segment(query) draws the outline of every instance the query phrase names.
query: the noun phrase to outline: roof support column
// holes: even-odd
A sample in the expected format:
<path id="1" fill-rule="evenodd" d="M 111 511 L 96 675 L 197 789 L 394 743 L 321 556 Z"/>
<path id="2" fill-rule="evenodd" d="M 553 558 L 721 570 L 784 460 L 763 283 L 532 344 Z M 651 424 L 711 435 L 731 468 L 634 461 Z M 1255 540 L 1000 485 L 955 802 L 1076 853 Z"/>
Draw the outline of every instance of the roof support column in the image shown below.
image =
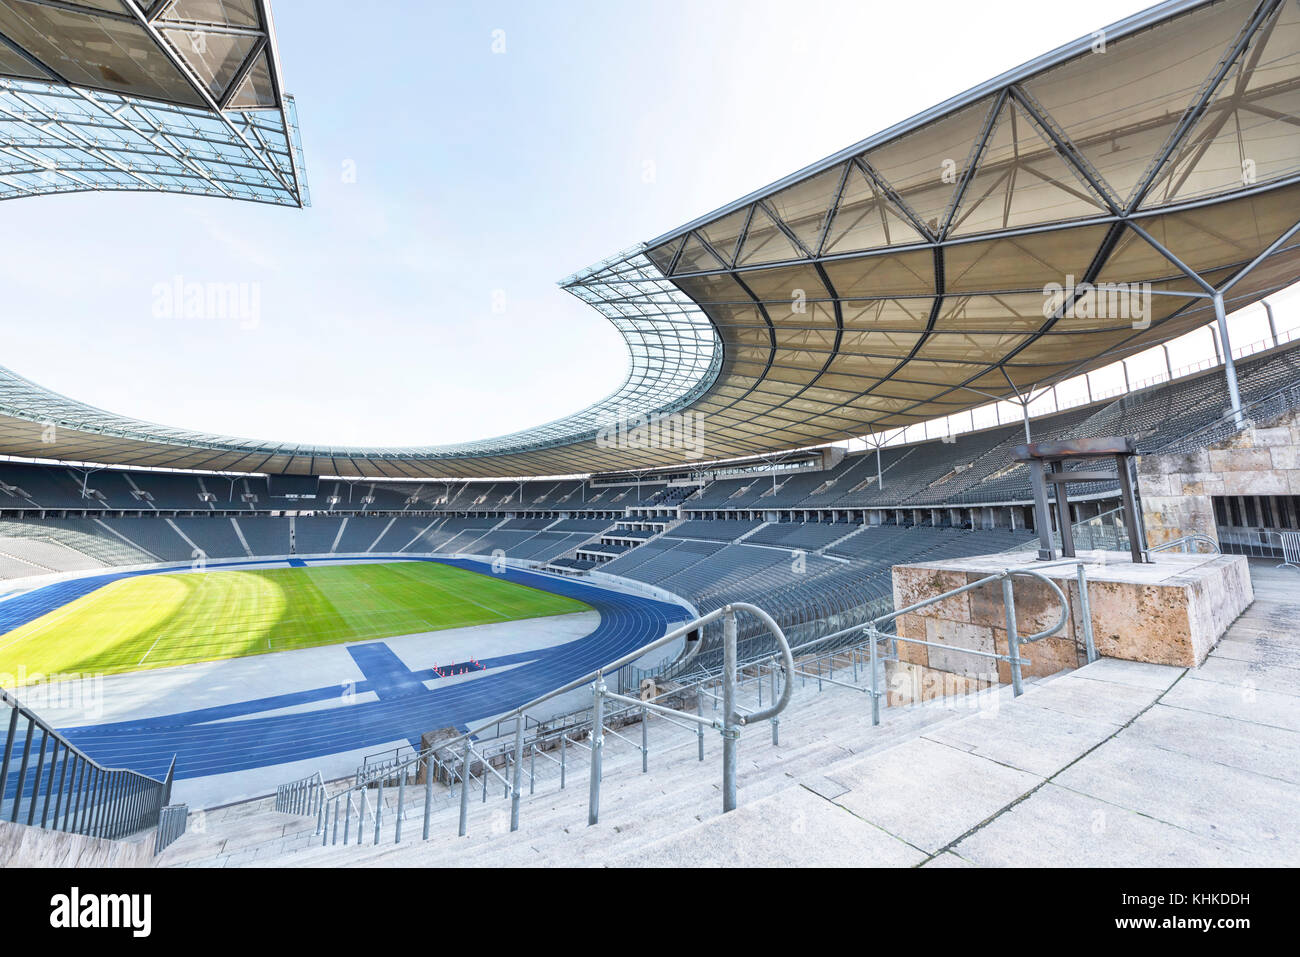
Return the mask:
<path id="1" fill-rule="evenodd" d="M 1222 293 L 1216 291 L 1213 297 L 1213 302 L 1222 348 L 1225 373 L 1230 401 L 1230 405 L 1235 425 L 1239 430 L 1245 426 L 1234 360 L 1228 330 L 1225 306 Z"/>

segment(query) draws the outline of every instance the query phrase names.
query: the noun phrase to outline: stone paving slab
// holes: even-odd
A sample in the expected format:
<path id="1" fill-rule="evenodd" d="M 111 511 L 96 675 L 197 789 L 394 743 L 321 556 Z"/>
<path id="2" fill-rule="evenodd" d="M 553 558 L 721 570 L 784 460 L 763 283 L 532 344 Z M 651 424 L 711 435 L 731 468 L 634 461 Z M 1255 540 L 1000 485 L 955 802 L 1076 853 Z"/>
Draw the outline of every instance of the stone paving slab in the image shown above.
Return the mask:
<path id="1" fill-rule="evenodd" d="M 954 852 L 980 866 L 1106 867 L 1195 866 L 1257 866 L 1264 861 L 1246 851 L 1221 841 L 1201 836 L 1165 822 L 1050 783 L 957 845 Z"/>
<path id="2" fill-rule="evenodd" d="M 804 787 L 823 798 L 832 800 L 841 795 L 847 793 L 848 789 L 845 785 L 825 775 L 815 775 L 801 780 Z"/>
<path id="3" fill-rule="evenodd" d="M 1212 714 L 1169 707 L 1159 704 L 1138 718 L 1124 734 L 1125 740 L 1203 758 L 1208 761 L 1258 773 L 1295 785 L 1300 785 L 1300 732 L 1238 721 Z"/>
<path id="4" fill-rule="evenodd" d="M 1215 649 L 1212 658 L 1224 658 L 1261 664 L 1272 667 L 1286 667 L 1300 669 L 1300 643 L 1276 641 L 1269 639 L 1252 640 L 1242 637 L 1226 637 Z"/>
<path id="5" fill-rule="evenodd" d="M 1022 698 L 1038 708 L 1119 725 L 1126 723 L 1142 710 L 1155 702 L 1162 692 L 1158 689 L 1096 680 L 1074 673 L 1058 679 Z"/>
<path id="6" fill-rule="evenodd" d="M 679 867 L 752 866 L 853 867 L 915 866 L 927 858 L 925 853 L 801 787 L 795 787 L 739 808 L 730 814 L 715 817 L 611 862 L 623 866 Z"/>
<path id="7" fill-rule="evenodd" d="M 1242 721 L 1300 731 L 1300 703 L 1295 696 L 1254 688 L 1198 679 L 1190 673 L 1187 678 L 1168 692 L 1161 701 L 1163 705 L 1216 714 Z"/>
<path id="8" fill-rule="evenodd" d="M 1120 725 L 1037 707 L 1032 704 L 1033 696 L 1025 696 L 1022 701 L 988 716 L 982 715 L 947 725 L 926 734 L 925 738 L 1043 777 L 1052 775 L 1118 731 Z"/>
<path id="9" fill-rule="evenodd" d="M 1141 688 L 1163 691 L 1168 689 L 1184 674 L 1186 669 L 1180 667 L 1110 658 L 1101 658 L 1081 671 L 1074 673 L 1072 677 L 1104 681 Z"/>
<path id="10" fill-rule="evenodd" d="M 1300 668 L 1287 667 L 1259 661 L 1253 662 L 1234 659 L 1214 654 L 1194 674 L 1195 680 L 1212 681 L 1240 687 L 1251 687 L 1300 697 Z"/>
<path id="11" fill-rule="evenodd" d="M 924 739 L 916 739 L 837 770 L 833 777 L 850 789 L 834 802 L 905 841 L 933 853 L 976 826 L 1039 783 L 1041 778 L 950 746 Z"/>
<path id="12" fill-rule="evenodd" d="M 1294 786 L 1263 775 L 1230 767 L 1199 757 L 1151 746 L 1147 741 L 1121 737 L 1109 741 L 1055 778 L 1056 784 L 1170 824 L 1210 840 L 1231 844 L 1256 856 L 1258 864 L 1293 865 L 1300 861 L 1300 830 L 1294 821 L 1299 793 Z M 1035 862 L 1035 856 L 1028 853 L 1022 860 Z"/>

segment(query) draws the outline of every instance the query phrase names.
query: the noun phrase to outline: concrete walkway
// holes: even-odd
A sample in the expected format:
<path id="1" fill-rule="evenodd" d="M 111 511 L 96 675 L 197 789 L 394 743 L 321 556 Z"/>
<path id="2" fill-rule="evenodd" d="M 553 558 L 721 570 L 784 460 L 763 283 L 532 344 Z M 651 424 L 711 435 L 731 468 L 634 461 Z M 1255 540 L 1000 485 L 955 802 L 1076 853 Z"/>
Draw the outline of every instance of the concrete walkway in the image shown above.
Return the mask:
<path id="1" fill-rule="evenodd" d="M 1186 669 L 1105 659 L 1034 688 L 1010 705 L 938 726 L 905 743 L 800 782 L 801 789 L 741 807 L 735 814 L 703 822 L 639 855 L 646 864 L 841 864 L 951 866 L 1300 866 L 1300 591 L 1300 572 L 1255 561 L 1251 567 L 1257 597 L 1199 669 Z"/>

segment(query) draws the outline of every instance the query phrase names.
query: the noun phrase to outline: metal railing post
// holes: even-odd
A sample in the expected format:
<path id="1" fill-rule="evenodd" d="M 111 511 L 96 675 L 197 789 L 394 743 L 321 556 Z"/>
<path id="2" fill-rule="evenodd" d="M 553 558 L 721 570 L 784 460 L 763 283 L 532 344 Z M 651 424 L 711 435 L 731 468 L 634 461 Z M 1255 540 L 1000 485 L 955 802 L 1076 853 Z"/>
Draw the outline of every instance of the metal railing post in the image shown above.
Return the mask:
<path id="1" fill-rule="evenodd" d="M 524 715 L 520 713 L 516 719 L 516 729 L 514 747 L 511 792 L 511 815 L 510 828 L 512 832 L 517 831 L 519 826 L 519 812 L 521 796 L 521 776 L 523 757 Z"/>
<path id="2" fill-rule="evenodd" d="M 122 776 L 120 772 L 114 771 L 109 773 L 106 795 L 107 799 L 107 810 L 105 836 L 111 838 L 118 836 L 121 808 L 120 795 L 121 797 Z"/>
<path id="3" fill-rule="evenodd" d="M 723 622 L 723 649 L 724 653 L 723 676 L 723 813 L 730 812 L 737 806 L 737 748 L 739 733 L 735 704 L 736 684 L 737 623 L 734 611 L 728 606 Z"/>
<path id="4" fill-rule="evenodd" d="M 561 734 L 561 741 L 560 778 L 560 789 L 563 790 L 566 785 L 567 755 L 567 734 Z"/>
<path id="5" fill-rule="evenodd" d="M 65 812 L 64 829 L 78 832 L 81 821 L 81 810 L 87 764 L 85 760 L 78 756 L 73 771 L 72 789 L 69 794 L 68 809 L 70 813 L 71 827 L 69 829 L 69 815 Z"/>
<path id="6" fill-rule="evenodd" d="M 423 814 L 422 839 L 427 841 L 429 837 L 432 798 L 432 789 L 434 773 L 433 759 L 431 756 L 425 760 L 425 802 Z"/>
<path id="7" fill-rule="evenodd" d="M 65 748 L 58 788 L 58 793 L 54 813 L 54 825 L 56 829 L 60 828 L 60 813 L 64 807 L 65 786 L 67 781 L 69 764 L 73 756 L 70 749 Z M 64 821 L 61 829 L 66 830 L 66 811 L 64 811 Z M 0 790 L 0 798 L 3 794 L 3 790 Z"/>
<path id="8" fill-rule="evenodd" d="M 395 822 L 395 836 L 394 843 L 400 843 L 401 837 L 401 831 L 404 812 L 405 792 L 407 776 L 404 770 L 399 778 L 399 796 Z"/>
<path id="9" fill-rule="evenodd" d="M 641 710 L 642 740 L 641 746 L 642 754 L 642 773 L 648 773 L 648 711 L 644 706 Z"/>
<path id="10" fill-rule="evenodd" d="M 1080 617 L 1084 634 L 1086 658 L 1088 663 L 1096 662 L 1098 656 L 1095 648 L 1094 635 L 1091 617 L 1085 566 L 1081 563 L 1077 567 L 1078 585 L 1080 597 Z"/>
<path id="11" fill-rule="evenodd" d="M 779 715 L 774 715 L 771 719 L 771 726 L 772 746 L 779 746 Z M 777 701 L 776 687 L 777 689 L 777 668 L 774 662 L 770 668 L 771 696 L 773 701 Z M 790 676 L 787 675 L 785 680 L 788 681 Z"/>
<path id="12" fill-rule="evenodd" d="M 463 837 L 467 835 L 467 824 L 469 793 L 469 775 L 471 747 L 469 738 L 467 736 L 462 760 L 461 785 L 458 832 L 458 836 Z"/>
<path id="13" fill-rule="evenodd" d="M 705 742 L 704 735 L 704 727 L 702 723 L 697 723 L 698 761 L 704 761 Z M 697 716 L 703 718 L 702 699 L 698 688 L 696 693 L 697 701 Z"/>
<path id="14" fill-rule="evenodd" d="M 41 791 L 41 779 L 45 764 L 46 751 L 49 741 L 49 731 L 42 729 L 41 744 L 34 776 L 32 792 L 28 806 L 27 825 L 32 826 L 35 822 L 35 814 Z"/>
<path id="15" fill-rule="evenodd" d="M 598 824 L 601 775 L 602 771 L 603 728 L 603 705 L 606 688 L 602 674 L 598 674 L 593 687 L 593 709 L 589 798 L 588 826 Z"/>
<path id="16" fill-rule="evenodd" d="M 5 739 L 4 753 L 0 765 L 0 807 L 2 807 L 4 796 L 7 792 L 7 786 L 11 761 L 19 714 L 18 707 L 11 707 L 7 735 Z"/>
<path id="17" fill-rule="evenodd" d="M 1013 693 L 1017 697 L 1023 692 L 1020 662 L 1016 615 L 1014 604 L 1014 585 L 1012 576 L 1008 574 L 1002 580 L 1002 587 L 1005 609 L 1009 661 L 1012 679 Z"/>
<path id="18" fill-rule="evenodd" d="M 51 754 L 40 823 L 41 828 L 46 828 L 49 815 L 50 805 L 55 786 L 54 782 L 59 753 L 59 743 L 56 738 Z"/>
<path id="19" fill-rule="evenodd" d="M 869 631 L 869 650 L 870 690 L 872 721 L 873 726 L 878 726 L 880 722 L 879 664 L 878 632 L 873 626 Z"/>
<path id="20" fill-rule="evenodd" d="M 17 780 L 17 786 L 11 814 L 11 823 L 19 823 L 20 809 L 25 789 L 27 772 L 35 723 L 29 718 L 26 737 Z"/>

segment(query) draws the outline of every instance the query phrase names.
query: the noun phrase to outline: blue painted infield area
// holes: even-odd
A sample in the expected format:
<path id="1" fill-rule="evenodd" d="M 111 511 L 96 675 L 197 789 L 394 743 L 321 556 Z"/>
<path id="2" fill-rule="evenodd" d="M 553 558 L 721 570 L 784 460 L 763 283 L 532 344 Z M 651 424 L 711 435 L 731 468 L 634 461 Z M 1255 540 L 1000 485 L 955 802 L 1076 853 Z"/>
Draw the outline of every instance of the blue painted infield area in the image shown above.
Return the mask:
<path id="1" fill-rule="evenodd" d="M 600 613 L 600 624 L 587 636 L 552 646 L 480 661 L 488 670 L 514 664 L 510 670 L 428 688 L 423 682 L 439 677 L 430 669 L 412 672 L 382 640 L 345 645 L 364 678 L 317 688 L 144 719 L 59 729 L 76 745 L 103 763 L 161 777 L 175 754 L 177 778 L 192 778 L 270 766 L 382 745 L 400 738 L 417 745 L 421 734 L 440 727 L 460 727 L 505 712 L 641 646 L 690 616 L 681 606 L 601 588 L 584 582 L 510 568 L 500 573 L 506 580 L 581 600 Z M 150 569 L 60 582 L 0 603 L 0 634 L 119 579 L 178 570 Z M 489 563 L 458 559 L 415 558 L 487 574 Z M 281 715 L 268 712 L 320 702 L 324 707 Z M 377 699 L 338 705 L 344 691 L 366 698 L 372 692 Z M 266 563 L 261 562 L 209 563 L 208 571 Z M 307 564 L 354 559 L 311 559 Z"/>

